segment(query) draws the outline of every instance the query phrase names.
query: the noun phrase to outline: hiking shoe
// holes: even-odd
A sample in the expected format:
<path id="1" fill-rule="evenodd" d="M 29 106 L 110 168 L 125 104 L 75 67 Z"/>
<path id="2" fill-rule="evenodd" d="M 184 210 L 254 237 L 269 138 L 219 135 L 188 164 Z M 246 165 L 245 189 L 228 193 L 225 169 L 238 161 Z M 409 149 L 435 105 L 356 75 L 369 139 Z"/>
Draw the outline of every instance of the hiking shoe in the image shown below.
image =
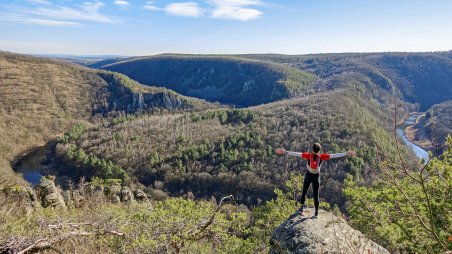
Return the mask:
<path id="1" fill-rule="evenodd" d="M 312 218 L 318 218 L 318 211 L 315 211 L 314 216 L 313 214 Z"/>

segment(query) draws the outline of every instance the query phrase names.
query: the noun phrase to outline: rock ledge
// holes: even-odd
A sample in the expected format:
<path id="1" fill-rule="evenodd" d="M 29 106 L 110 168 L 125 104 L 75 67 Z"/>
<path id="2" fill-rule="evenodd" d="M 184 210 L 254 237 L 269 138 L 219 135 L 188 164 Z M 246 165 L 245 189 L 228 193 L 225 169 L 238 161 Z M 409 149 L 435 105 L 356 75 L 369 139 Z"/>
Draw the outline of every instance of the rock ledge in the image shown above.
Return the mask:
<path id="1" fill-rule="evenodd" d="M 359 231 L 352 228 L 342 219 L 337 217 L 331 213 L 326 211 L 320 210 L 318 218 L 312 218 L 313 210 L 309 209 L 301 216 L 292 216 L 278 227 L 273 233 L 270 241 L 271 247 L 270 254 L 285 253 L 294 253 L 298 254 L 305 253 L 338 253 L 389 254 L 389 252 L 381 246 L 369 239 Z"/>

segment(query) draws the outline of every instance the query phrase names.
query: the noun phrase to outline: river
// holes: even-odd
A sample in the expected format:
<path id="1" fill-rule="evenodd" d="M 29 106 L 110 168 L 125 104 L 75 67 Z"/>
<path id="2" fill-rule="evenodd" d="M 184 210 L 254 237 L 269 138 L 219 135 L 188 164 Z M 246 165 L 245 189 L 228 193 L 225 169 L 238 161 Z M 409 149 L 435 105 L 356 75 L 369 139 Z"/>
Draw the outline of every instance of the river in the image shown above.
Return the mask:
<path id="1" fill-rule="evenodd" d="M 33 186 L 35 186 L 40 183 L 40 180 L 43 175 L 42 171 L 43 171 L 41 166 L 43 161 L 45 161 L 47 157 L 47 153 L 49 149 L 48 145 L 36 148 L 32 151 L 24 156 L 19 160 L 15 163 L 13 167 L 15 171 L 22 174 L 25 180 Z"/>
<path id="2" fill-rule="evenodd" d="M 405 128 L 416 123 L 416 119 L 418 115 L 416 114 L 417 115 L 412 115 L 408 117 L 402 125 L 396 130 L 398 135 L 401 137 L 407 147 L 415 154 L 417 158 L 424 160 L 426 162 L 428 162 L 429 158 L 428 152 L 423 149 L 410 141 L 409 141 L 404 132 Z"/>

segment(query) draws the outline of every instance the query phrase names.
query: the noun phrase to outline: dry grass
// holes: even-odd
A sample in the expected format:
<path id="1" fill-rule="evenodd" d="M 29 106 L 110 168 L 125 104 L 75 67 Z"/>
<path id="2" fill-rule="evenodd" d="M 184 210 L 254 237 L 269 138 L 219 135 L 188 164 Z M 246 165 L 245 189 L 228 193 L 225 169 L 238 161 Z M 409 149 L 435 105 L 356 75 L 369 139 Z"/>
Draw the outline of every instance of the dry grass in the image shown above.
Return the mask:
<path id="1" fill-rule="evenodd" d="M 15 157 L 27 151 L 31 148 L 44 145 L 48 141 L 66 130 L 79 121 L 88 118 L 91 114 L 91 108 L 95 103 L 95 91 L 102 86 L 101 80 L 91 71 L 68 64 L 62 64 L 57 62 L 6 53 L 0 53 L 0 158 L 4 159 L 2 174 L 9 172 L 9 162 L 13 161 Z"/>

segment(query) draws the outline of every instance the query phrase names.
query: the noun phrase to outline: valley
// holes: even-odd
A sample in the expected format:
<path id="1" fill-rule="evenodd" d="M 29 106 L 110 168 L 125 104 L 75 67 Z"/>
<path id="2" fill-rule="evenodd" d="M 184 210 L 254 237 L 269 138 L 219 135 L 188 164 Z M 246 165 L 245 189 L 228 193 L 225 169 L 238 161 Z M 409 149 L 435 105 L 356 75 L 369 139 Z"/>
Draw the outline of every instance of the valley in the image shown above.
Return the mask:
<path id="1" fill-rule="evenodd" d="M 312 143 L 321 142 L 324 152 L 335 153 L 356 149 L 358 156 L 328 161 L 322 168 L 322 203 L 324 208 L 348 215 L 354 209 L 353 202 L 358 196 L 350 194 L 353 188 L 377 188 L 390 163 L 397 165 L 399 157 L 407 158 L 406 166 L 415 168 L 419 165 L 416 158 L 426 153 L 423 149 L 414 146 L 414 153 L 403 144 L 398 150 L 394 137 L 395 130 L 403 142 L 409 143 L 404 133 L 415 143 L 425 139 L 441 148 L 436 150 L 432 145 L 422 146 L 437 156 L 447 151 L 446 138 L 451 129 L 449 108 L 452 95 L 452 60 L 440 53 L 389 53 L 301 55 L 163 55 L 102 60 L 88 65 L 96 69 L 65 62 L 0 52 L 0 168 L 3 200 L 14 200 L 8 196 L 15 192 L 23 203 L 31 203 L 24 195 L 30 191 L 28 182 L 39 189 L 42 174 L 65 192 L 84 196 L 87 205 L 66 205 L 83 218 L 82 209 L 99 209 L 89 202 L 98 202 L 105 206 L 105 213 L 118 213 L 123 217 L 126 210 L 111 204 L 114 188 L 125 193 L 130 189 L 146 196 L 162 214 L 177 208 L 177 203 L 184 203 L 188 209 L 195 209 L 197 201 L 210 213 L 208 202 L 215 203 L 230 194 L 237 205 L 221 216 L 236 216 L 234 220 L 225 219 L 224 223 L 238 223 L 233 239 L 248 251 L 260 248 L 268 249 L 267 240 L 275 225 L 261 224 L 271 216 L 276 216 L 275 223 L 281 223 L 298 205 L 300 178 L 305 169 L 305 162 L 296 158 L 277 157 L 273 150 L 280 146 L 292 151 L 309 151 Z M 372 235 L 394 249 L 402 247 L 379 235 Z M 394 109 L 397 119 L 406 119 L 399 129 L 394 130 Z M 155 216 L 140 203 L 138 210 L 147 216 Z M 99 189 L 102 196 L 91 196 L 89 188 Z M 155 246 L 147 242 L 133 242 L 132 246 Z M 366 233 L 366 225 L 357 220 L 356 224 Z M 118 200 L 131 200 L 118 193 Z M 414 117 L 413 112 L 426 111 L 422 115 Z M 250 238 L 238 236 L 249 233 Z M 137 252 L 139 247 L 127 251 Z"/>
<path id="2" fill-rule="evenodd" d="M 390 254 L 452 254 L 452 8 L 451 0 L 374 1 L 202 0 L 179 1 L 83 0 L 14 0 L 0 2 L 0 254 L 143 254 Z"/>

